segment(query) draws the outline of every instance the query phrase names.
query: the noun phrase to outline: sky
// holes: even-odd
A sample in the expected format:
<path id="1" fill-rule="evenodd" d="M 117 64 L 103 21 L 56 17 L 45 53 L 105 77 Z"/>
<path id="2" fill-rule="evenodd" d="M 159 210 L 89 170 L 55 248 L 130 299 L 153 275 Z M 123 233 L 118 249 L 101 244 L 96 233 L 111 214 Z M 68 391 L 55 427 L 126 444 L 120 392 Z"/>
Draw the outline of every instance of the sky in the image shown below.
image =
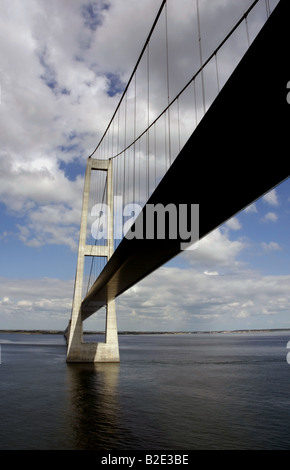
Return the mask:
<path id="1" fill-rule="evenodd" d="M 0 96 L 0 329 L 65 329 L 70 318 L 76 265 L 81 206 L 86 160 L 96 146 L 110 120 L 142 48 L 161 3 L 156 0 L 98 0 L 93 2 L 78 0 L 2 0 L 0 7 L 0 47 L 1 51 Z M 278 328 L 290 328 L 289 292 L 290 230 L 290 181 L 286 180 L 199 242 L 196 249 L 184 252 L 125 293 L 116 301 L 119 330 L 162 331 L 195 331 Z M 189 39 L 194 0 L 181 0 L 177 3 L 169 0 L 168 7 L 170 37 L 171 95 L 178 91 L 193 71 L 188 55 L 193 52 Z M 203 54 L 206 58 L 251 3 L 246 0 L 234 3 L 229 0 L 200 0 Z M 220 63 L 220 81 L 232 62 L 236 63 L 236 53 L 241 43 L 234 43 L 226 61 Z M 103 313 L 98 313 L 85 322 L 84 329 L 104 330 Z M 164 87 L 156 67 L 154 87 L 157 102 Z M 263 19 L 265 13 L 263 8 L 257 10 L 249 28 Z M 159 56 L 157 48 L 155 61 L 158 67 Z M 277 1 L 270 1 L 272 9 Z"/>

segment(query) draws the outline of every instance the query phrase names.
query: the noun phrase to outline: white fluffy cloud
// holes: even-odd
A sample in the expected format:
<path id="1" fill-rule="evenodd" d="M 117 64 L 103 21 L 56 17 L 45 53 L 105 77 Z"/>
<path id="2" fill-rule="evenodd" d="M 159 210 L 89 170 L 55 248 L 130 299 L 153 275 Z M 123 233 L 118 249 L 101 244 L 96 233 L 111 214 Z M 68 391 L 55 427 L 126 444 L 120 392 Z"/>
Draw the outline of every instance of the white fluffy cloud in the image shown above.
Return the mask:
<path id="1" fill-rule="evenodd" d="M 241 228 L 242 227 L 240 222 L 238 218 L 236 217 L 234 217 L 230 219 L 226 224 L 230 229 L 235 230 L 240 230 Z"/>
<path id="2" fill-rule="evenodd" d="M 230 240 L 228 231 L 225 227 L 215 230 L 198 242 L 197 250 L 191 250 L 184 252 L 181 256 L 185 257 L 188 262 L 193 266 L 201 265 L 206 269 L 211 270 L 224 270 L 236 268 L 241 264 L 238 259 L 238 256 L 247 245 L 245 242 L 237 240 Z"/>
<path id="3" fill-rule="evenodd" d="M 82 197 L 85 161 L 100 139 L 116 107 L 122 90 L 132 71 L 161 3 L 154 0 L 99 0 L 93 1 L 49 0 L 2 0 L 0 7 L 1 100 L 0 111 L 0 201 L 6 208 L 5 217 L 12 216 L 8 227 L 1 226 L 0 240 L 5 240 L 13 232 L 28 247 L 40 247 L 46 244 L 61 244 L 75 250 L 77 245 Z M 265 278 L 251 271 L 246 272 L 240 256 L 247 245 L 243 240 L 230 240 L 229 230 L 241 230 L 241 221 L 234 217 L 224 228 L 215 231 L 199 243 L 198 249 L 180 255 L 188 264 L 186 268 L 164 267 L 126 293 L 118 301 L 118 314 L 121 328 L 149 328 L 157 318 L 159 328 L 182 329 L 185 324 L 193 328 L 216 326 L 221 316 L 241 318 L 284 310 L 288 298 L 287 277 Z M 65 327 L 70 315 L 73 282 L 54 279 L 3 279 L 0 284 L 0 305 L 4 324 L 22 327 L 48 318 L 47 327 Z M 168 51 L 170 78 L 170 98 L 182 88 L 200 65 L 197 25 L 193 26 L 196 3 L 191 0 L 168 1 Z M 233 2 L 226 0 L 200 0 L 202 48 L 203 60 L 207 57 L 249 5 L 248 0 Z M 164 17 L 150 47 L 150 116 L 156 116 L 167 103 L 165 26 Z M 247 44 L 246 30 L 241 28 L 226 51 L 218 55 L 219 82 L 221 87 L 232 71 L 234 63 L 240 58 Z M 183 140 L 191 133 L 193 120 L 193 89 L 178 104 L 183 107 L 180 128 L 184 130 Z M 137 112 L 144 120 L 147 92 L 146 56 L 137 78 L 137 89 L 141 97 Z M 217 92 L 216 63 L 211 63 L 204 72 L 208 105 Z M 257 24 L 265 20 L 265 5 L 261 6 L 248 21 L 251 40 Z M 275 191 L 265 197 L 265 203 L 277 208 L 278 199 Z M 264 250 L 278 250 L 277 242 L 264 244 Z M 268 212 L 267 221 L 275 221 L 276 213 Z M 197 111 L 201 116 L 201 99 Z M 272 8 L 278 2 L 271 0 Z M 263 287 L 269 287 L 265 295 Z"/>
<path id="4" fill-rule="evenodd" d="M 186 268 L 170 267 L 163 267 L 126 293 L 118 300 L 119 310 L 119 323 L 124 326 L 131 323 L 145 329 L 190 330 L 218 330 L 236 328 L 255 328 L 262 324 L 266 328 L 277 327 L 277 318 L 281 315 L 289 316 L 289 303 L 290 299 L 288 286 L 290 275 L 272 276 L 267 276 L 241 265 L 236 258 L 243 245 L 230 240 L 226 235 L 221 234 L 220 229 L 216 231 L 201 241 L 198 250 L 190 252 L 190 259 L 191 267 Z M 215 254 L 217 249 L 219 253 L 219 260 Z M 204 271 L 203 267 L 207 266 L 208 270 Z M 214 270 L 218 265 L 220 270 Z"/>
<path id="5" fill-rule="evenodd" d="M 289 290 L 290 275 L 264 275 L 248 267 L 239 261 L 239 256 L 247 246 L 243 243 L 231 240 L 228 232 L 224 227 L 214 231 L 207 237 L 200 241 L 196 250 L 183 252 L 179 260 L 189 263 L 182 267 L 165 265 L 126 292 L 116 300 L 119 330 L 173 331 L 178 330 L 215 330 L 245 328 L 285 326 L 285 322 L 276 324 L 280 315 L 286 319 L 289 314 L 290 295 Z M 73 281 L 65 281 L 54 279 L 1 279 L 0 285 L 0 303 L 3 328 L 7 327 L 26 328 L 31 327 L 36 328 L 41 326 L 53 329 L 65 329 L 70 317 L 73 289 Z M 94 314 L 84 325 L 84 329 L 103 330 L 106 326 L 103 311 Z M 276 244 L 271 243 L 264 247 L 267 250 L 277 250 Z"/>
<path id="6" fill-rule="evenodd" d="M 266 251 L 280 251 L 281 249 L 281 248 L 277 242 L 272 242 L 274 241 L 267 243 L 263 242 L 262 245 L 263 249 Z"/>
<path id="7" fill-rule="evenodd" d="M 0 156 L 0 201 L 24 219 L 15 227 L 24 243 L 39 245 L 43 243 L 46 227 L 42 222 L 43 215 L 50 213 L 53 230 L 47 230 L 47 242 L 65 244 L 73 247 L 77 241 L 76 229 L 67 223 L 58 225 L 56 220 L 67 206 L 65 218 L 78 223 L 85 160 L 94 149 L 109 122 L 124 87 L 140 53 L 160 5 L 154 0 L 139 2 L 135 0 L 103 0 L 75 2 L 51 0 L 29 0 L 25 2 L 2 0 L 0 10 L 1 97 L 0 116 L 0 135 L 1 139 Z M 194 1 L 189 0 L 168 1 L 168 50 L 171 98 L 182 88 L 200 64 Z M 236 4 L 223 0 L 212 1 L 200 0 L 200 11 L 203 54 L 204 60 L 248 6 L 248 1 L 244 0 Z M 151 95 L 150 114 L 159 113 L 167 103 L 165 26 L 164 15 L 153 36 L 150 48 L 150 91 Z M 220 56 L 220 83 L 224 83 L 234 52 L 240 57 L 240 44 L 245 44 L 246 34 L 232 43 L 232 54 Z M 139 115 L 144 117 L 147 74 L 143 64 L 137 78 L 137 87 L 140 93 Z M 188 123 L 189 101 L 184 97 L 181 127 L 185 132 L 185 140 L 191 131 Z M 212 80 L 214 75 L 210 65 L 205 77 L 208 93 L 217 86 Z M 75 171 L 74 163 L 79 163 L 78 177 L 70 178 L 69 171 Z M 265 16 L 265 9 L 260 12 L 261 19 Z M 253 25 L 257 16 L 253 15 Z"/>
<path id="8" fill-rule="evenodd" d="M 276 222 L 278 219 L 278 215 L 276 213 L 272 212 L 268 212 L 262 219 L 263 222 Z"/>
<path id="9" fill-rule="evenodd" d="M 73 292 L 73 281 L 67 281 L 56 279 L 43 278 L 41 279 L 13 279 L 1 278 L 0 287 L 1 329 L 10 328 L 23 329 L 36 328 L 59 329 L 64 330 L 68 324 L 71 308 L 71 304 Z"/>
<path id="10" fill-rule="evenodd" d="M 86 5 L 78 2 L 50 2 L 29 0 L 25 5 L 21 2 L 2 2 L 1 7 L 0 47 L 2 60 L 0 118 L 1 122 L 0 175 L 0 199 L 10 211 L 23 219 L 17 225 L 21 239 L 30 245 L 42 245 L 45 239 L 50 243 L 58 243 L 75 247 L 77 240 L 77 226 L 79 222 L 83 183 L 84 162 L 104 128 L 116 104 L 116 99 L 108 97 L 106 77 L 102 69 L 93 70 L 97 59 L 89 44 L 94 35 L 94 18 L 102 22 L 102 11 L 106 11 L 106 2 L 95 2 L 95 15 L 86 14 Z M 82 166 L 80 174 L 70 179 L 61 165 L 79 161 Z"/>
<path id="11" fill-rule="evenodd" d="M 278 206 L 279 204 L 279 202 L 276 190 L 274 189 L 270 191 L 263 197 L 263 201 L 268 204 L 272 206 Z"/>

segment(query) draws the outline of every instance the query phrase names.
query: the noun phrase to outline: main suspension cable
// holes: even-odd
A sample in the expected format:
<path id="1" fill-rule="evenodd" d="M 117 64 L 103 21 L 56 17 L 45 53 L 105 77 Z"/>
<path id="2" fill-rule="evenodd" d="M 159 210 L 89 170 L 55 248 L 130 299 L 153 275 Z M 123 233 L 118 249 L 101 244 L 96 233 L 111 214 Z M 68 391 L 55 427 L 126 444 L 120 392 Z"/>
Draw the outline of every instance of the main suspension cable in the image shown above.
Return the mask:
<path id="1" fill-rule="evenodd" d="M 111 124 L 114 119 L 119 108 L 126 94 L 131 82 L 132 81 L 141 60 L 147 47 L 160 16 L 165 5 L 167 0 L 163 0 L 159 10 L 150 31 L 142 50 L 140 55 L 135 66 L 127 84 L 124 90 L 120 100 L 112 117 L 99 143 L 95 149 L 88 158 L 91 158 L 97 150 L 101 144 Z"/>

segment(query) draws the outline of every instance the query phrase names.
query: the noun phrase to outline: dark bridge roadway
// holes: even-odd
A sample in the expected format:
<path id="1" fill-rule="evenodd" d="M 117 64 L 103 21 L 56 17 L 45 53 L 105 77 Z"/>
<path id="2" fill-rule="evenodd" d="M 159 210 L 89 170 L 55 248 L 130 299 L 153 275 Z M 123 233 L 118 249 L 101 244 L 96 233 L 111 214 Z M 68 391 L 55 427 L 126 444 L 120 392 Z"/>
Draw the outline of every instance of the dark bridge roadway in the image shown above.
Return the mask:
<path id="1" fill-rule="evenodd" d="M 290 30 L 289 26 L 290 10 L 290 0 L 281 0 L 269 19 L 200 123 L 168 171 L 148 202 L 154 204 L 199 204 L 199 237 L 202 238 L 289 176 L 290 106 L 286 101 L 287 91 L 286 86 L 290 78 Z M 128 240 L 124 238 L 118 247 L 82 303 L 82 316 L 83 320 L 103 306 L 107 301 L 116 297 L 179 253 L 181 240 Z"/>

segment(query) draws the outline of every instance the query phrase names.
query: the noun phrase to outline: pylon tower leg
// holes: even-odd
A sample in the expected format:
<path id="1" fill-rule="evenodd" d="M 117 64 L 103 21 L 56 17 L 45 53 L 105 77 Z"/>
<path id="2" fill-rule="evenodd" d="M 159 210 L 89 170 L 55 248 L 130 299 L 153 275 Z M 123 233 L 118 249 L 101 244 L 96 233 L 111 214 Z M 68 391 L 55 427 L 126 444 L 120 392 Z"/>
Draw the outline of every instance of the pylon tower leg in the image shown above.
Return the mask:
<path id="1" fill-rule="evenodd" d="M 119 362 L 119 350 L 115 300 L 108 301 L 106 307 L 106 317 L 105 342 L 96 343 L 83 341 L 82 301 L 82 297 L 84 270 L 84 260 L 85 256 L 105 256 L 109 259 L 113 252 L 113 189 L 112 162 L 104 160 L 99 160 L 88 158 L 85 179 L 79 243 L 77 267 L 71 317 L 69 325 L 66 332 L 67 346 L 67 362 Z M 87 217 L 88 213 L 91 173 L 92 170 L 96 170 L 107 171 L 107 196 L 110 215 L 108 218 L 108 242 L 107 246 L 94 247 L 95 249 L 92 255 L 92 245 L 86 245 L 87 223 Z"/>

